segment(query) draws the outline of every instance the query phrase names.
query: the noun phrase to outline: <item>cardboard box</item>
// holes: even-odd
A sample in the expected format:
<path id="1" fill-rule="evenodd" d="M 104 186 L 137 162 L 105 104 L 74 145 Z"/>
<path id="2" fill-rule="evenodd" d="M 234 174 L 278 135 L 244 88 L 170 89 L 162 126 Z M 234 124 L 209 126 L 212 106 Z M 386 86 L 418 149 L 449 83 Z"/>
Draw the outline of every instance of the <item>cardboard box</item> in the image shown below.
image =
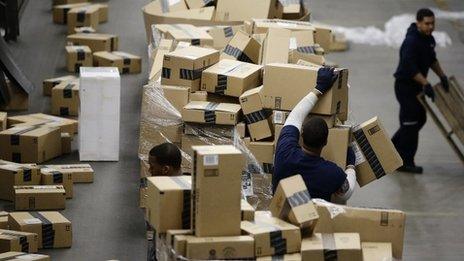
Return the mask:
<path id="1" fill-rule="evenodd" d="M 191 193 L 191 176 L 179 176 L 177 177 L 147 177 L 147 200 L 146 205 L 148 212 L 148 221 L 153 228 L 159 233 L 164 233 L 168 230 L 173 229 L 190 229 Z"/>
<path id="2" fill-rule="evenodd" d="M 41 184 L 46 185 L 63 185 L 64 188 L 66 192 L 66 198 L 70 200 L 73 196 L 73 185 L 72 174 L 69 172 L 64 172 L 57 170 L 53 168 L 49 168 L 45 167 L 40 169 L 41 177 Z"/>
<path id="3" fill-rule="evenodd" d="M 152 55 L 153 59 L 153 63 L 150 71 L 149 78 L 151 80 L 158 80 L 161 75 L 163 65 L 164 55 L 170 52 L 174 49 L 174 41 L 171 39 L 166 39 L 162 38 L 159 43 L 158 48 L 157 47 Z"/>
<path id="4" fill-rule="evenodd" d="M 230 237 L 191 237 L 187 238 L 186 251 L 186 256 L 188 259 L 199 260 L 205 260 L 210 259 L 214 260 L 225 259 L 249 259 L 254 257 L 254 241 L 252 237 L 248 236 L 234 236 Z"/>
<path id="5" fill-rule="evenodd" d="M 63 82 L 59 84 L 52 89 L 51 100 L 51 114 L 59 116 L 78 116 L 79 108 L 79 81 L 74 81 L 72 82 Z"/>
<path id="6" fill-rule="evenodd" d="M 241 192 L 241 176 L 245 161 L 241 152 L 232 145 L 220 145 L 216 146 L 197 146 L 193 147 L 194 153 L 194 166 L 192 170 L 192 228 L 196 236 L 200 237 L 215 236 L 235 236 L 240 235 L 240 230 L 241 212 L 240 208 Z M 213 196 L 215 195 L 221 195 L 221 197 Z"/>
<path id="7" fill-rule="evenodd" d="M 246 124 L 244 122 L 239 122 L 235 127 L 235 131 L 237 136 L 238 134 L 238 137 L 242 139 L 245 138 L 246 134 Z"/>
<path id="8" fill-rule="evenodd" d="M 38 254 L 29 254 L 21 252 L 6 252 L 0 254 L 0 260 L 13 261 L 29 260 L 34 261 L 49 261 L 51 260 L 49 256 L 48 255 Z"/>
<path id="9" fill-rule="evenodd" d="M 255 19 L 250 20 L 249 24 L 245 26 L 248 33 L 258 34 L 267 33 L 269 28 L 280 28 L 287 29 L 292 31 L 296 31 L 309 30 L 314 31 L 315 27 L 309 22 L 305 21 L 295 21 L 279 19 Z"/>
<path id="10" fill-rule="evenodd" d="M 271 261 L 275 260 L 290 261 L 301 261 L 302 259 L 301 255 L 300 253 L 297 253 L 293 254 L 289 254 L 277 256 L 270 256 L 260 257 L 256 258 L 256 261 Z"/>
<path id="11" fill-rule="evenodd" d="M 274 136 L 271 128 L 271 112 L 264 109 L 261 97 L 259 93 L 263 87 L 259 87 L 247 91 L 240 96 L 240 102 L 241 106 L 250 135 L 251 139 L 254 141 L 265 139 Z"/>
<path id="12" fill-rule="evenodd" d="M 73 75 L 66 75 L 68 76 L 56 77 L 58 78 L 45 79 L 43 82 L 43 95 L 47 96 L 51 96 L 51 92 L 54 87 L 59 84 L 63 82 L 68 82 L 78 80 L 76 79 L 78 78 Z"/>
<path id="13" fill-rule="evenodd" d="M 362 242 L 361 244 L 363 255 L 363 260 L 366 261 L 389 261 L 393 260 L 392 253 L 392 245 L 391 243 L 369 242 Z"/>
<path id="14" fill-rule="evenodd" d="M 69 4 L 57 5 L 53 6 L 52 10 L 53 16 L 53 22 L 59 24 L 67 24 L 67 13 L 73 8 L 81 7 L 91 5 L 91 4 L 87 2 L 82 2 L 84 3 L 77 3 Z"/>
<path id="15" fill-rule="evenodd" d="M 4 211 L 0 211 L 0 229 L 8 229 L 8 212 Z"/>
<path id="16" fill-rule="evenodd" d="M 221 0 L 217 0 L 216 10 L 215 21 L 221 21 L 225 22 L 232 21 L 241 21 L 248 20 L 252 18 L 273 18 L 276 12 L 276 0 L 237 0 L 233 1 Z"/>
<path id="17" fill-rule="evenodd" d="M 119 73 L 123 73 L 124 59 L 120 56 L 116 55 L 111 52 L 105 51 L 100 51 L 98 52 L 94 52 L 93 57 L 94 55 L 94 61 L 93 65 L 96 67 L 114 67 L 118 68 L 119 72 Z"/>
<path id="18" fill-rule="evenodd" d="M 62 154 L 70 154 L 72 151 L 72 143 L 73 137 L 68 133 L 61 133 L 61 140 Z"/>
<path id="19" fill-rule="evenodd" d="M 0 131 L 6 130 L 7 128 L 7 113 L 5 112 L 0 112 Z"/>
<path id="20" fill-rule="evenodd" d="M 75 34 L 67 35 L 67 41 L 75 45 L 84 45 L 89 46 L 92 52 L 105 51 L 116 51 L 118 48 L 118 36 L 110 34 L 90 33 L 79 33 Z"/>
<path id="21" fill-rule="evenodd" d="M 22 124 L 0 132 L 0 158 L 10 161 L 21 163 L 40 163 L 54 158 L 61 155 L 61 136 L 59 128 L 46 125 L 32 125 Z"/>
<path id="22" fill-rule="evenodd" d="M 15 199 L 14 203 L 16 211 L 23 211 L 28 210 L 32 211 L 41 210 L 56 210 L 65 209 L 66 195 L 64 187 L 61 185 L 41 185 L 39 186 L 14 186 L 14 195 Z"/>
<path id="23" fill-rule="evenodd" d="M 289 59 L 289 51 L 291 32 L 290 30 L 279 28 L 269 28 L 263 45 L 263 50 L 262 57 L 261 61 L 263 65 L 271 63 L 287 63 Z"/>
<path id="24" fill-rule="evenodd" d="M 274 170 L 274 159 L 275 145 L 274 141 L 251 141 L 249 137 L 242 140 L 261 166 L 264 173 L 272 174 Z"/>
<path id="25" fill-rule="evenodd" d="M 175 235 L 174 238 L 173 242 L 173 246 L 172 248 L 176 257 L 185 258 L 187 255 L 186 249 L 187 247 L 187 240 L 191 238 L 194 238 L 194 236 L 190 235 Z"/>
<path id="26" fill-rule="evenodd" d="M 170 25 L 166 25 L 165 33 L 165 37 L 169 39 L 173 39 L 178 42 L 185 42 L 189 43 L 194 46 L 213 46 L 213 38 L 205 31 L 193 25 L 189 24 L 172 24 Z"/>
<path id="27" fill-rule="evenodd" d="M 290 63 L 298 64 L 302 65 L 301 63 L 297 63 L 301 60 L 304 61 L 309 62 L 313 65 L 320 65 L 318 66 L 326 65 L 326 60 L 324 56 L 325 52 L 318 44 L 314 45 L 311 45 L 298 47 L 295 49 L 291 50 L 290 55 Z"/>
<path id="28" fill-rule="evenodd" d="M 219 60 L 219 51 L 194 46 L 190 46 L 185 48 L 173 51 L 164 55 L 163 68 L 162 70 L 161 83 L 167 85 L 177 85 L 190 87 L 192 92 L 200 90 L 200 84 L 201 72 L 210 66 L 218 62 Z"/>
<path id="29" fill-rule="evenodd" d="M 86 26 L 91 27 L 95 29 L 98 27 L 100 18 L 99 13 L 100 8 L 96 5 L 88 5 L 90 6 L 75 7 L 71 9 L 67 12 L 67 17 L 68 33 L 73 33 L 75 27 L 80 27 Z"/>
<path id="30" fill-rule="evenodd" d="M 68 133 L 73 134 L 77 133 L 78 129 L 78 124 L 77 120 L 64 118 L 46 114 L 38 113 L 34 113 L 36 114 L 31 114 L 15 116 L 8 117 L 8 125 L 11 126 L 24 123 L 33 125 L 36 124 L 46 124 L 46 125 L 59 127 L 62 133 Z"/>
<path id="31" fill-rule="evenodd" d="M 39 167 L 31 165 L 19 164 L 12 162 L 0 160 L 0 199 L 5 200 L 14 201 L 14 193 L 13 186 L 18 185 L 40 185 L 40 176 Z"/>
<path id="32" fill-rule="evenodd" d="M 239 99 L 238 97 L 222 95 L 213 93 L 208 93 L 207 96 L 207 100 L 208 102 L 219 103 L 226 103 L 239 104 Z"/>
<path id="33" fill-rule="evenodd" d="M 97 68 L 83 67 L 80 73 L 80 93 L 79 97 L 80 101 L 79 122 L 79 157 L 81 161 L 115 161 L 119 160 L 119 140 L 121 83 L 118 71 L 113 67 L 108 68 L 104 67 Z"/>
<path id="34" fill-rule="evenodd" d="M 9 222 L 10 229 L 13 230 L 35 233 L 38 235 L 38 249 L 64 248 L 71 247 L 72 243 L 72 227 L 71 222 L 58 212 L 52 211 L 42 211 L 40 212 L 16 212 L 10 213 Z"/>
<path id="35" fill-rule="evenodd" d="M 228 59 L 224 59 L 212 66 L 202 72 L 201 81 L 201 90 L 218 94 L 238 97 L 246 91 L 259 86 L 262 84 L 261 74 L 262 66 Z"/>
<path id="36" fill-rule="evenodd" d="M 307 46 L 315 46 L 314 39 L 315 28 L 311 28 L 313 29 L 308 29 L 295 31 L 291 31 L 291 35 L 290 39 L 289 48 L 291 50 L 301 49 L 305 50 Z"/>
<path id="37" fill-rule="evenodd" d="M 38 235 L 34 233 L 23 232 L 17 231 L 0 229 L 0 253 L 9 252 L 9 251 L 18 252 L 37 253 L 38 249 Z"/>
<path id="38" fill-rule="evenodd" d="M 243 232 L 253 237 L 255 241 L 255 256 L 257 257 L 273 255 L 282 255 L 300 252 L 301 244 L 301 239 L 300 228 L 276 218 L 256 215 L 254 222 L 242 221 L 241 228 Z"/>
<path id="39" fill-rule="evenodd" d="M 314 26 L 316 31 L 314 38 L 315 36 L 315 43 L 319 44 L 327 53 L 330 49 L 330 45 L 331 47 L 333 37 L 332 36 L 332 32 L 331 28 L 324 26 L 320 25 L 316 25 Z"/>
<path id="40" fill-rule="evenodd" d="M 304 181 L 300 174 L 291 177 L 283 179 L 280 181 L 275 192 L 269 208 L 273 216 L 281 219 L 301 228 L 311 235 L 318 220 L 319 216 L 308 191 Z"/>
<path id="41" fill-rule="evenodd" d="M 79 72 L 79 68 L 82 66 L 88 66 L 86 67 L 92 66 L 93 62 L 92 56 L 92 52 L 88 46 L 66 46 L 66 52 L 67 68 L 68 72 L 75 72 L 75 73 Z"/>
<path id="42" fill-rule="evenodd" d="M 278 0 L 277 3 L 277 16 L 282 18 L 285 19 L 291 20 L 295 20 L 302 16 L 303 10 L 301 1 L 297 0 Z"/>
<path id="43" fill-rule="evenodd" d="M 180 113 L 182 112 L 183 107 L 189 103 L 190 92 L 190 88 L 186 87 L 169 86 L 165 85 L 160 85 L 163 90 L 164 97 L 166 98 L 166 99 L 174 108 L 176 110 Z"/>
<path id="44" fill-rule="evenodd" d="M 193 234 L 192 230 L 188 229 L 171 229 L 166 231 L 166 246 L 172 248 L 174 243 L 174 237 L 178 235 L 183 235 L 187 236 L 189 235 L 193 235 Z"/>
<path id="45" fill-rule="evenodd" d="M 405 223 L 406 216 L 404 212 L 398 210 L 386 209 L 364 208 L 350 207 L 329 203 L 321 200 L 314 200 L 320 217 L 315 229 L 316 233 L 354 232 L 359 234 L 362 242 L 388 242 L 392 243 L 393 254 L 394 258 L 401 259 L 403 251 L 403 246 Z M 333 218 L 330 217 L 333 213 Z"/>
<path id="46" fill-rule="evenodd" d="M 200 102 L 194 101 L 189 103 L 182 109 L 182 119 L 186 122 L 201 123 L 216 124 L 229 125 L 233 125 L 237 124 L 240 118 L 241 107 L 238 104 L 224 103 Z"/>
<path id="47" fill-rule="evenodd" d="M 3 89 L 10 98 L 10 100 L 6 103 L 4 103 L 0 104 L 0 110 L 5 111 L 18 111 L 27 110 L 29 105 L 29 94 L 21 88 L 18 87 L 12 82 L 6 78 L 5 77 L 6 85 L 6 89 Z"/>
<path id="48" fill-rule="evenodd" d="M 204 91 L 195 91 L 197 92 L 190 93 L 189 101 L 207 101 L 207 99 L 208 93 Z"/>
<path id="49" fill-rule="evenodd" d="M 63 173 L 66 178 L 69 173 L 73 182 L 74 183 L 92 183 L 94 179 L 94 171 L 90 165 L 91 164 L 71 164 L 67 165 L 41 165 L 41 173 L 52 172 L 58 172 Z"/>
<path id="50" fill-rule="evenodd" d="M 255 211 L 255 209 L 244 199 L 242 199 L 241 202 L 241 220 L 244 221 L 254 221 Z"/>
<path id="51" fill-rule="evenodd" d="M 339 126 L 341 127 L 336 127 L 329 129 L 328 141 L 326 146 L 322 149 L 321 156 L 325 159 L 333 162 L 343 169 L 346 169 L 346 165 L 347 151 L 350 141 L 351 128 L 348 126 Z"/>
<path id="52" fill-rule="evenodd" d="M 213 5 L 214 4 L 214 0 L 185 0 L 186 3 L 189 9 L 195 9 L 204 7 L 209 5 Z"/>
<path id="53" fill-rule="evenodd" d="M 229 42 L 225 47 L 221 55 L 221 59 L 229 59 L 241 61 L 249 63 L 259 64 L 259 60 L 260 54 L 261 44 L 251 36 L 246 33 L 242 31 L 238 31 Z"/>
<path id="54" fill-rule="evenodd" d="M 243 29 L 243 25 L 238 25 L 236 26 L 219 26 L 209 27 L 206 31 L 213 39 L 213 47 L 220 50 L 224 48 L 238 31 Z"/>
<path id="55" fill-rule="evenodd" d="M 292 110 L 300 100 L 316 87 L 317 76 L 318 68 L 289 64 L 282 64 L 276 63 L 266 65 L 263 82 L 263 88 L 261 92 L 263 99 L 263 103 L 265 108 L 281 110 Z M 348 69 L 340 69 L 338 78 L 331 89 L 320 98 L 311 113 L 330 115 L 342 112 L 343 105 L 348 103 L 347 89 Z M 286 85 L 286 88 L 281 87 Z"/>
<path id="56" fill-rule="evenodd" d="M 353 127 L 353 136 L 355 141 L 352 147 L 354 148 L 356 156 L 356 172 L 358 184 L 362 187 L 371 182 L 382 177 L 387 174 L 392 173 L 403 164 L 402 160 L 395 148 L 388 134 L 380 121 L 377 117 L 375 117 L 357 126 Z"/>
<path id="57" fill-rule="evenodd" d="M 135 55 L 125 52 L 117 51 L 115 51 L 111 54 L 119 56 L 123 58 L 123 66 L 121 71 L 120 69 L 120 72 L 125 73 L 140 73 L 142 68 L 141 65 L 142 60 L 140 56 Z"/>
<path id="58" fill-rule="evenodd" d="M 363 260 L 361 244 L 359 234 L 355 233 L 342 233 L 324 234 L 317 233 L 311 237 L 303 239 L 301 249 L 302 260 L 308 260 L 323 261 L 334 257 L 338 260 L 343 261 L 361 261 Z"/>

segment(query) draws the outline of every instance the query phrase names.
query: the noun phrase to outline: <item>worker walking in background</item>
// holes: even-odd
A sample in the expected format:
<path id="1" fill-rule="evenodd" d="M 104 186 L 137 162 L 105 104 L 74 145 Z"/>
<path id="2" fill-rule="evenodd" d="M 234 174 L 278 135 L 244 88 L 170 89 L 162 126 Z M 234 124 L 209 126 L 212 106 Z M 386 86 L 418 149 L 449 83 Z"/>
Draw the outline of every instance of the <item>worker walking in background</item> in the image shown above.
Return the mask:
<path id="1" fill-rule="evenodd" d="M 392 140 L 403 161 L 403 166 L 397 170 L 401 171 L 420 174 L 423 172 L 423 168 L 416 165 L 414 159 L 418 146 L 419 132 L 426 122 L 426 110 L 417 98 L 417 95 L 423 92 L 427 96 L 433 101 L 435 97 L 434 91 L 431 85 L 427 80 L 427 75 L 430 68 L 440 77 L 442 86 L 447 92 L 449 88 L 448 79 L 441 67 L 436 57 L 435 48 L 435 40 L 432 34 L 435 27 L 435 17 L 433 12 L 429 9 L 419 9 L 416 15 L 416 22 L 411 24 L 407 32 L 406 37 L 401 46 L 399 64 L 394 75 L 395 79 L 395 94 L 400 106 L 400 127 L 393 137 Z"/>

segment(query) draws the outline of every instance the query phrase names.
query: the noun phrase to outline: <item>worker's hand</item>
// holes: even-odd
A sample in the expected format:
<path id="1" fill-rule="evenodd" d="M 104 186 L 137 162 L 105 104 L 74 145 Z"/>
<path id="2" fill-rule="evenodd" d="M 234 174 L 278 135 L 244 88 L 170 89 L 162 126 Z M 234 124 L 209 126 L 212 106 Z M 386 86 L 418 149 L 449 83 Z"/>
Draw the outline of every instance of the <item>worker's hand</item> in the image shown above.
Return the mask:
<path id="1" fill-rule="evenodd" d="M 444 76 L 440 77 L 441 85 L 443 89 L 447 92 L 449 92 L 449 85 L 448 78 L 445 74 Z"/>
<path id="2" fill-rule="evenodd" d="M 338 73 L 335 73 L 333 67 L 323 67 L 318 70 L 317 79 L 317 84 L 315 88 L 317 90 L 322 94 L 326 93 L 332 86 L 338 77 Z"/>
<path id="3" fill-rule="evenodd" d="M 425 95 L 429 97 L 432 101 L 433 103 L 435 98 L 435 93 L 432 87 L 428 82 L 427 84 L 423 86 L 423 91 Z"/>
<path id="4" fill-rule="evenodd" d="M 355 164 L 356 158 L 353 148 L 350 146 L 348 146 L 347 155 L 346 165 L 349 166 L 353 166 L 354 168 Z"/>

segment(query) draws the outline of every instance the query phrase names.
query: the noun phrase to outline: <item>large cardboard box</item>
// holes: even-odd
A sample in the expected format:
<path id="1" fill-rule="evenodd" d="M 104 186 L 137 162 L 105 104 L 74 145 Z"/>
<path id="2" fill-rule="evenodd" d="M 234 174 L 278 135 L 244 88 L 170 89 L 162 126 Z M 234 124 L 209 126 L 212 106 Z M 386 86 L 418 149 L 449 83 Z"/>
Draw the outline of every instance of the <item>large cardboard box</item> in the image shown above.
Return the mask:
<path id="1" fill-rule="evenodd" d="M 189 24 L 173 24 L 171 25 L 166 25 L 167 29 L 165 35 L 166 38 L 175 40 L 178 42 L 185 42 L 189 43 L 194 46 L 208 46 L 213 47 L 213 38 L 205 31 L 193 25 Z"/>
<path id="2" fill-rule="evenodd" d="M 239 104 L 225 103 L 201 102 L 197 101 L 193 101 L 188 103 L 182 110 L 182 118 L 185 122 L 202 123 L 215 124 L 230 125 L 234 125 L 238 123 L 240 119 L 241 108 Z"/>
<path id="3" fill-rule="evenodd" d="M 73 33 L 75 27 L 83 27 L 85 26 L 90 27 L 97 29 L 100 19 L 99 15 L 100 7 L 97 5 L 91 5 L 89 6 L 75 7 L 71 9 L 67 12 L 67 17 L 68 33 Z"/>
<path id="4" fill-rule="evenodd" d="M 5 112 L 0 112 L 0 131 L 6 130 L 7 128 L 7 113 Z"/>
<path id="5" fill-rule="evenodd" d="M 237 0 L 233 1 L 223 0 L 217 0 L 216 10 L 215 21 L 241 21 L 248 20 L 252 18 L 273 18 L 276 12 L 276 0 Z"/>
<path id="6" fill-rule="evenodd" d="M 191 176 L 178 176 L 176 177 L 147 177 L 147 197 L 146 206 L 148 213 L 148 221 L 153 228 L 159 233 L 164 233 L 168 230 L 173 229 L 190 229 L 191 193 Z"/>
<path id="7" fill-rule="evenodd" d="M 334 258 L 341 261 L 362 261 L 363 259 L 361 244 L 359 234 L 355 233 L 336 233 L 330 234 L 322 233 L 324 234 L 317 233 L 311 237 L 303 239 L 301 249 L 302 261 L 325 261 Z"/>
<path id="8" fill-rule="evenodd" d="M 92 66 L 93 62 L 92 56 L 92 52 L 88 46 L 79 46 L 75 45 L 77 46 L 65 46 L 66 52 L 67 68 L 68 72 L 72 72 L 76 73 L 79 72 L 79 68 L 82 66 Z"/>
<path id="9" fill-rule="evenodd" d="M 257 215 L 256 214 L 254 222 L 242 221 L 241 226 L 242 231 L 246 234 L 248 234 L 254 238 L 255 242 L 255 255 L 256 257 L 288 254 L 300 252 L 301 244 L 301 236 L 299 228 L 289 223 L 283 221 L 277 218 Z"/>
<path id="10" fill-rule="evenodd" d="M 8 229 L 8 214 L 9 216 L 8 212 L 4 211 L 0 211 L 0 229 Z"/>
<path id="11" fill-rule="evenodd" d="M 91 166 L 90 164 L 67 164 L 65 165 L 42 165 L 41 168 L 41 173 L 47 172 L 50 170 L 44 170 L 47 169 L 51 169 L 52 172 L 59 172 L 64 174 L 65 175 L 69 173 L 74 184 L 75 183 L 92 183 L 94 179 L 94 171 Z"/>
<path id="12" fill-rule="evenodd" d="M 274 256 L 268 256 L 260 257 L 256 258 L 256 261 L 272 261 L 276 260 L 289 261 L 301 261 L 302 259 L 301 255 L 300 253 L 296 253 L 294 254 L 290 254 Z"/>
<path id="13" fill-rule="evenodd" d="M 72 82 L 63 82 L 59 84 L 52 89 L 51 100 L 51 114 L 59 116 L 78 116 L 79 108 L 79 81 L 74 81 Z"/>
<path id="14" fill-rule="evenodd" d="M 47 79 L 46 78 L 43 82 L 43 95 L 47 96 L 51 96 L 51 94 L 52 88 L 53 88 L 57 85 L 63 82 L 65 82 L 74 81 L 78 79 L 73 75 L 69 75 L 65 76 L 59 77 Z"/>
<path id="15" fill-rule="evenodd" d="M 0 132 L 0 158 L 10 161 L 21 163 L 41 163 L 61 155 L 61 137 L 60 128 L 47 125 L 33 125 L 21 124 L 11 128 Z"/>
<path id="16" fill-rule="evenodd" d="M 38 249 L 38 235 L 34 233 L 0 229 L 0 253 L 8 252 L 11 251 L 16 252 L 37 253 Z"/>
<path id="17" fill-rule="evenodd" d="M 84 45 L 89 47 L 93 52 L 102 51 L 116 51 L 118 48 L 118 36 L 110 34 L 90 33 L 79 33 L 75 34 L 67 35 L 67 41 L 75 45 Z"/>
<path id="18" fill-rule="evenodd" d="M 23 211 L 27 210 L 31 211 L 42 210 L 56 210 L 65 209 L 66 195 L 64 187 L 61 185 L 39 185 L 37 186 L 14 186 L 14 196 L 15 198 L 14 203 L 16 211 Z"/>
<path id="19" fill-rule="evenodd" d="M 188 104 L 190 99 L 190 88 L 186 87 L 171 86 L 165 85 L 160 85 L 163 90 L 163 92 L 164 96 L 169 103 L 174 107 L 174 109 L 181 113 L 184 106 Z"/>
<path id="20" fill-rule="evenodd" d="M 230 237 L 188 237 L 186 243 L 186 257 L 191 260 L 209 260 L 232 259 L 236 260 L 243 259 L 252 259 L 254 256 L 254 241 L 252 237 L 248 236 L 234 236 Z"/>
<path id="21" fill-rule="evenodd" d="M 18 185 L 40 185 L 40 174 L 38 166 L 31 165 L 19 164 L 12 162 L 0 160 L 0 199 L 5 200 L 14 201 L 14 193 L 13 186 Z"/>
<path id="22" fill-rule="evenodd" d="M 286 29 L 280 28 L 269 28 L 263 45 L 263 49 L 261 62 L 263 65 L 271 63 L 287 63 L 289 59 L 289 51 L 290 43 L 291 31 Z"/>
<path id="23" fill-rule="evenodd" d="M 259 87 L 247 91 L 240 96 L 240 102 L 246 123 L 247 124 L 251 139 L 254 141 L 258 141 L 267 138 L 272 137 L 273 133 L 271 126 L 271 112 L 264 109 L 261 97 L 259 93 L 263 87 Z"/>
<path id="24" fill-rule="evenodd" d="M 353 127 L 353 135 L 355 142 L 352 144 L 356 155 L 356 173 L 358 183 L 361 187 L 386 175 L 387 174 L 392 173 L 403 164 L 402 160 L 395 148 L 388 134 L 378 118 L 375 117 L 357 126 Z"/>
<path id="25" fill-rule="evenodd" d="M 206 31 L 213 39 L 213 47 L 216 49 L 223 49 L 229 42 L 232 38 L 238 31 L 243 29 L 243 25 L 238 25 L 236 26 L 221 26 L 207 27 Z"/>
<path id="26" fill-rule="evenodd" d="M 259 86 L 262 84 L 261 74 L 262 66 L 228 59 L 224 59 L 212 66 L 202 72 L 201 83 L 201 90 L 213 93 L 231 96 L 238 97 L 246 91 Z"/>
<path id="27" fill-rule="evenodd" d="M 13 230 L 35 233 L 38 235 L 38 249 L 63 248 L 72 247 L 72 227 L 71 222 L 58 212 L 52 211 L 42 211 L 40 212 L 16 212 L 10 213 L 9 222 L 10 229 Z"/>
<path id="28" fill-rule="evenodd" d="M 0 254 L 0 260 L 13 261 L 29 260 L 34 261 L 49 261 L 51 260 L 49 256 L 48 255 L 38 254 L 30 254 L 22 252 L 6 252 Z"/>
<path id="29" fill-rule="evenodd" d="M 24 123 L 33 125 L 36 124 L 47 124 L 45 125 L 60 127 L 61 133 L 65 133 L 76 134 L 78 131 L 78 124 L 77 120 L 60 117 L 55 116 L 46 114 L 38 113 L 34 113 L 36 114 L 31 114 L 14 116 L 8 117 L 8 124 L 10 127 L 14 125 Z"/>
<path id="30" fill-rule="evenodd" d="M 364 261 L 389 261 L 393 260 L 392 253 L 392 244 L 390 243 L 372 242 L 362 242 L 361 245 L 362 246 L 363 258 Z"/>
<path id="31" fill-rule="evenodd" d="M 142 61 L 141 57 L 136 55 L 131 54 L 126 52 L 116 51 L 115 51 L 111 53 L 113 54 L 123 58 L 123 66 L 121 71 L 120 69 L 120 72 L 125 73 L 139 73 L 141 72 L 142 64 L 141 66 Z"/>
<path id="32" fill-rule="evenodd" d="M 241 220 L 244 221 L 254 221 L 255 212 L 255 208 L 248 203 L 247 200 L 243 199 L 241 201 Z"/>
<path id="33" fill-rule="evenodd" d="M 81 161 L 115 161 L 119 160 L 119 138 L 120 116 L 120 104 L 121 86 L 120 77 L 117 69 L 113 67 L 104 67 L 96 68 L 82 67 L 80 74 L 80 93 L 79 97 L 80 101 L 79 122 L 79 156 Z"/>
<path id="34" fill-rule="evenodd" d="M 53 168 L 41 167 L 40 171 L 41 175 L 41 184 L 44 185 L 62 185 L 64 188 L 66 192 L 66 198 L 70 200 L 73 196 L 73 181 L 71 172 L 60 171 Z"/>
<path id="35" fill-rule="evenodd" d="M 320 217 L 315 229 L 315 233 L 327 233 L 344 232 L 349 233 L 354 232 L 359 234 L 362 242 L 392 242 L 393 256 L 398 259 L 402 258 L 406 214 L 400 210 L 385 209 L 363 208 L 343 206 L 330 203 L 320 200 L 314 200 Z"/>
<path id="36" fill-rule="evenodd" d="M 263 88 L 261 94 L 263 98 L 264 107 L 269 109 L 286 110 L 291 111 L 300 100 L 316 87 L 318 68 L 299 65 L 275 63 L 266 65 L 263 82 Z M 311 112 L 326 115 L 330 115 L 342 112 L 342 110 L 348 102 L 347 90 L 348 69 L 337 69 L 339 76 L 331 89 L 320 98 Z"/>
<path id="37" fill-rule="evenodd" d="M 249 63 L 259 64 L 261 44 L 255 39 L 250 35 L 242 31 L 238 31 L 229 42 L 225 47 L 221 55 L 221 59 L 229 59 L 241 61 Z"/>
<path id="38" fill-rule="evenodd" d="M 318 220 L 319 216 L 308 191 L 304 181 L 300 174 L 291 177 L 283 179 L 280 181 L 275 192 L 269 208 L 273 216 L 277 217 L 303 229 L 305 233 L 309 233 L 311 235 Z"/>
<path id="39" fill-rule="evenodd" d="M 195 46 L 190 46 L 185 48 L 176 50 L 166 54 L 164 56 L 163 66 L 161 79 L 161 83 L 167 85 L 177 85 L 190 87 L 192 92 L 200 89 L 201 72 L 219 61 L 219 52 L 213 49 L 202 48 Z"/>
<path id="40" fill-rule="evenodd" d="M 244 138 L 243 140 L 246 146 L 250 151 L 256 159 L 261 166 L 264 173 L 273 174 L 274 168 L 274 163 L 275 141 L 253 141 L 249 138 Z"/>
<path id="41" fill-rule="evenodd" d="M 216 146 L 193 146 L 194 154 L 193 158 L 194 162 L 192 172 L 192 228 L 196 236 L 200 237 L 215 236 L 235 236 L 240 235 L 241 209 L 240 205 L 241 197 L 241 181 L 242 171 L 245 164 L 245 160 L 241 152 L 232 145 L 220 145 Z"/>
<path id="42" fill-rule="evenodd" d="M 327 144 L 322 150 L 321 155 L 324 159 L 334 162 L 338 166 L 343 169 L 346 169 L 347 150 L 350 143 L 351 131 L 350 126 L 338 126 L 329 129 L 329 133 L 328 137 Z"/>

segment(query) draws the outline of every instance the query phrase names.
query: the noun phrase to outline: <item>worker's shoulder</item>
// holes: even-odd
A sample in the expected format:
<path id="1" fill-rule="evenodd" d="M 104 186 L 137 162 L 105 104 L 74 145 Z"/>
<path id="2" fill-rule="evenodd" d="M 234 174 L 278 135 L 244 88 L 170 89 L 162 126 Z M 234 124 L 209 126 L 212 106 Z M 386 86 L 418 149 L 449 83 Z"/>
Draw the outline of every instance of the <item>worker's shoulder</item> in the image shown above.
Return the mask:
<path id="1" fill-rule="evenodd" d="M 333 162 L 328 160 L 326 160 L 324 159 L 321 164 L 323 165 L 325 170 L 332 175 L 337 176 L 346 177 L 345 171 Z"/>

